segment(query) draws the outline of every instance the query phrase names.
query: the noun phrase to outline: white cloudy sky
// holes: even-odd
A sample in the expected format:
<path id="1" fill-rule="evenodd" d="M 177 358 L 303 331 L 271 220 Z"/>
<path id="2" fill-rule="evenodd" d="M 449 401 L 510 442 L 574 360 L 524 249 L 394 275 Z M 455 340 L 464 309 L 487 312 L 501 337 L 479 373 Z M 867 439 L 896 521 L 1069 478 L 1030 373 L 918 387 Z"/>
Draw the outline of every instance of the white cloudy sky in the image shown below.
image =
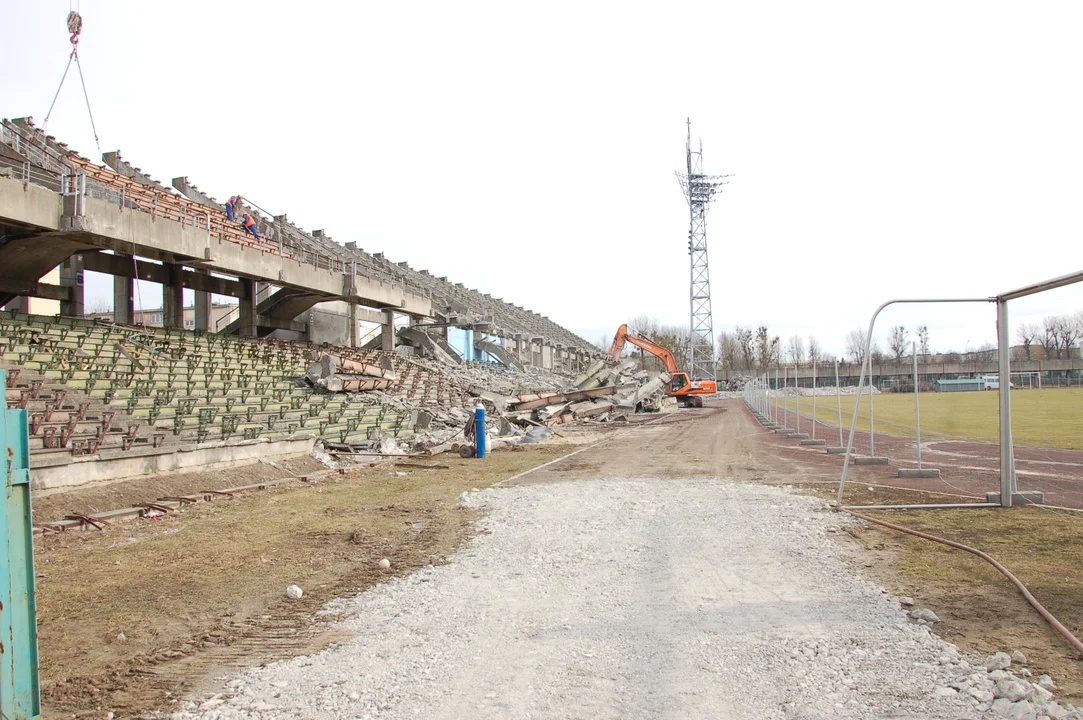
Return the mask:
<path id="1" fill-rule="evenodd" d="M 237 192 L 298 223 L 521 304 L 595 340 L 632 316 L 651 315 L 671 324 L 688 322 L 687 209 L 673 173 L 684 164 L 685 117 L 704 146 L 707 172 L 736 174 L 708 216 L 715 329 L 764 323 L 781 336 L 815 334 L 826 348 L 841 355 L 845 335 L 888 297 L 987 295 L 1080 269 L 1083 127 L 1080 93 L 1083 5 L 1069 2 L 724 2 L 690 3 L 568 2 L 531 3 L 133 2 L 86 0 L 80 53 L 103 151 L 114 150 L 164 183 L 181 174 L 220 199 Z M 63 25 L 70 0 L 0 1 L 6 36 L 0 47 L 0 115 L 45 117 L 71 48 Z M 929 324 L 934 350 L 995 341 L 993 307 L 890 309 L 882 323 Z M 48 129 L 88 157 L 97 154 L 76 76 L 69 76 Z M 1013 323 L 1083 308 L 1083 289 L 1067 289 L 1012 304 Z M 157 305 L 154 289 L 146 288 L 143 304 Z"/>

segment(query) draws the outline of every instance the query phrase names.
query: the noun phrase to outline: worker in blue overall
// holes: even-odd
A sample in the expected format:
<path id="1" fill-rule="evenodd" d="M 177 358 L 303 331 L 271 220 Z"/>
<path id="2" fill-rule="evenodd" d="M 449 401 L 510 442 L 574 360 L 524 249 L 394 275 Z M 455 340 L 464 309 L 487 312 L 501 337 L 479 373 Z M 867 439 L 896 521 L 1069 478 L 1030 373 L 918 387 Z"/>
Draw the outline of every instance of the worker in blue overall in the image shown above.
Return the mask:
<path id="1" fill-rule="evenodd" d="M 231 221 L 235 220 L 235 212 L 243 199 L 239 194 L 234 196 L 231 196 L 225 205 L 225 210 L 227 215 L 227 219 Z"/>
<path id="2" fill-rule="evenodd" d="M 246 212 L 242 217 L 242 222 L 244 230 L 246 234 L 252 234 L 258 242 L 261 242 L 261 238 L 258 232 L 257 223 L 253 217 Z"/>

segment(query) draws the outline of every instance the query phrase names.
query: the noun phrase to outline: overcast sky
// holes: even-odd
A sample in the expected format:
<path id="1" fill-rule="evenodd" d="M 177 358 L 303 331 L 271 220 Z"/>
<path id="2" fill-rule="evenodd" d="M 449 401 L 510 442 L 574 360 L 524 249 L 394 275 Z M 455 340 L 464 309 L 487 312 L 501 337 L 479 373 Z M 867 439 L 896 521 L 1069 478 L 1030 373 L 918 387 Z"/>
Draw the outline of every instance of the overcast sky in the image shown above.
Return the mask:
<path id="1" fill-rule="evenodd" d="M 220 200 L 237 192 L 309 230 L 316 229 L 534 310 L 594 341 L 635 315 L 683 325 L 689 322 L 688 210 L 673 173 L 684 165 L 685 118 L 703 144 L 706 172 L 735 174 L 707 217 L 715 330 L 763 323 L 781 337 L 816 335 L 827 350 L 842 354 L 845 335 L 889 297 L 988 295 L 1081 269 L 1083 106 L 1080 102 L 1083 5 L 1078 3 L 924 2 L 495 3 L 131 2 L 89 0 L 77 4 L 85 20 L 80 52 L 102 151 L 114 150 L 164 184 L 181 174 Z M 71 49 L 64 26 L 69 0 L 0 1 L 6 31 L 0 49 L 0 115 L 44 120 Z M 881 343 L 889 324 L 928 324 L 934 351 L 995 342 L 995 309 L 983 306 L 892 309 L 882 315 Z M 48 130 L 89 158 L 98 155 L 77 76 L 69 73 Z M 1083 287 L 1013 302 L 1011 324 L 1083 309 Z M 161 302 L 154 285 L 142 299 L 148 308 Z M 93 297 L 111 296 L 111 283 L 92 286 Z"/>

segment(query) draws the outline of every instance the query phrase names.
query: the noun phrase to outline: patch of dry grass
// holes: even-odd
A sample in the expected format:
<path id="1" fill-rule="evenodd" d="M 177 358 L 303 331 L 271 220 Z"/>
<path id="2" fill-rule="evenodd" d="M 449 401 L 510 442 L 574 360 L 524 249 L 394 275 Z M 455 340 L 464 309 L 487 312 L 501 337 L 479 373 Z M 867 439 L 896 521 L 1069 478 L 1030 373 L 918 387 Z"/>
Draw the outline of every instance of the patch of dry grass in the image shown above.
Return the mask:
<path id="1" fill-rule="evenodd" d="M 262 491 L 193 506 L 159 520 L 133 522 L 96 532 L 61 534 L 40 539 L 37 546 L 39 643 L 45 704 L 52 711 L 107 707 L 103 683 L 123 693 L 130 709 L 153 708 L 153 699 L 132 699 L 133 687 L 117 675 L 117 669 L 168 652 L 188 653 L 199 647 L 198 639 L 244 619 L 289 606 L 282 598 L 287 584 L 299 584 L 307 595 L 295 606 L 306 618 L 327 598 L 360 590 L 393 574 L 402 574 L 450 555 L 471 534 L 475 511 L 459 506 L 458 497 L 465 489 L 482 488 L 572 451 L 572 447 L 544 446 L 496 452 L 484 460 L 442 456 L 431 461 L 448 469 L 404 468 L 387 463 L 310 484 L 297 481 Z M 380 571 L 376 563 L 385 556 L 393 563 L 390 572 Z"/>

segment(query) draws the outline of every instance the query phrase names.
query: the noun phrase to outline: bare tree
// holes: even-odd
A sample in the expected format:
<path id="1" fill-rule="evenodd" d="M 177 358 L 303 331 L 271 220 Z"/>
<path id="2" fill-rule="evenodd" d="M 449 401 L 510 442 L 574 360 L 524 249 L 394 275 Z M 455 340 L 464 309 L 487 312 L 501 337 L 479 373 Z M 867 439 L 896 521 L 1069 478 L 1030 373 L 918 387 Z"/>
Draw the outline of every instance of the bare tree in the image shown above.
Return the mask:
<path id="1" fill-rule="evenodd" d="M 976 358 L 978 362 L 991 363 L 997 361 L 997 346 L 991 343 L 983 343 L 978 349 L 976 353 Z"/>
<path id="2" fill-rule="evenodd" d="M 661 326 L 660 321 L 656 318 L 644 316 L 639 316 L 630 319 L 628 323 L 629 332 L 634 335 L 654 340 L 655 336 L 658 335 Z"/>
<path id="3" fill-rule="evenodd" d="M 901 363 L 902 358 L 905 354 L 907 348 L 905 327 L 901 325 L 890 327 L 888 342 L 890 352 L 896 364 Z"/>
<path id="4" fill-rule="evenodd" d="M 815 363 L 821 361 L 822 357 L 822 351 L 818 341 L 815 336 L 809 336 L 808 341 L 808 358 L 810 362 Z"/>
<path id="5" fill-rule="evenodd" d="M 918 337 L 918 348 L 920 353 L 923 357 L 928 356 L 930 351 L 929 340 L 929 333 L 927 325 L 919 325 L 917 329 Z"/>
<path id="6" fill-rule="evenodd" d="M 756 363 L 760 368 L 765 369 L 772 366 L 778 366 L 781 362 L 781 344 L 778 336 L 771 336 L 766 326 L 759 326 L 756 331 L 754 341 L 754 347 L 756 359 Z"/>
<path id="7" fill-rule="evenodd" d="M 733 336 L 723 330 L 719 335 L 718 342 L 717 357 L 721 360 L 723 367 L 729 370 L 741 370 L 746 369 L 741 362 L 740 349 L 736 340 Z"/>
<path id="8" fill-rule="evenodd" d="M 872 364 L 877 365 L 881 365 L 885 360 L 885 356 L 878 342 L 874 339 L 871 346 L 870 355 Z"/>
<path id="9" fill-rule="evenodd" d="M 1039 341 L 1042 333 L 1041 328 L 1037 325 L 1033 323 L 1023 323 L 1017 328 L 1016 335 L 1017 341 L 1023 346 L 1026 360 L 1032 359 L 1032 352 L 1031 347 L 1034 343 Z"/>
<path id="10" fill-rule="evenodd" d="M 863 328 L 857 328 L 848 334 L 846 340 L 846 353 L 852 360 L 856 365 L 864 361 L 868 334 Z"/>
<path id="11" fill-rule="evenodd" d="M 734 340 L 738 347 L 741 366 L 746 369 L 752 370 L 755 366 L 755 352 L 753 346 L 754 337 L 751 329 L 738 326 L 734 332 Z"/>
<path id="12" fill-rule="evenodd" d="M 1039 341 L 1045 352 L 1045 359 L 1051 359 L 1059 357 L 1059 348 L 1060 338 L 1058 324 L 1058 320 L 1056 316 L 1048 316 L 1043 319 Z"/>
<path id="13" fill-rule="evenodd" d="M 787 353 L 789 360 L 795 363 L 803 362 L 805 358 L 805 351 L 803 341 L 799 335 L 794 335 L 789 338 L 787 345 Z"/>
<path id="14" fill-rule="evenodd" d="M 1080 336 L 1081 329 L 1078 320 L 1078 314 L 1067 314 L 1060 316 L 1059 329 L 1064 357 L 1069 358 Z"/>
<path id="15" fill-rule="evenodd" d="M 104 298 L 96 298 L 85 311 L 88 314 L 100 314 L 113 312 L 113 304 Z"/>

